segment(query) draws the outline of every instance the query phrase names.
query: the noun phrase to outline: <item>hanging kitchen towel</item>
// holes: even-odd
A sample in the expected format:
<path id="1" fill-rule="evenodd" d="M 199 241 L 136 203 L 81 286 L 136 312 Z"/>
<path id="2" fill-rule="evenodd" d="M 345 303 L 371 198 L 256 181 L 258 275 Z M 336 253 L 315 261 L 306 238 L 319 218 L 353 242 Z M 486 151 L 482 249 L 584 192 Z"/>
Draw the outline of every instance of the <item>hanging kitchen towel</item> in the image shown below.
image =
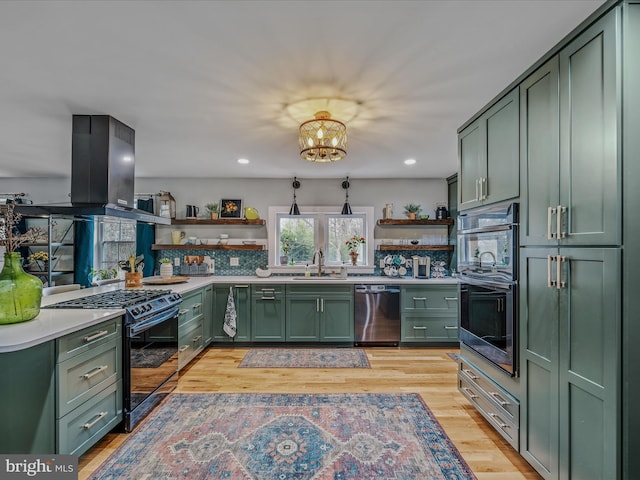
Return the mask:
<path id="1" fill-rule="evenodd" d="M 225 314 L 223 328 L 226 334 L 231 338 L 235 337 L 237 329 L 236 322 L 237 317 L 233 293 L 233 287 L 230 287 Z"/>

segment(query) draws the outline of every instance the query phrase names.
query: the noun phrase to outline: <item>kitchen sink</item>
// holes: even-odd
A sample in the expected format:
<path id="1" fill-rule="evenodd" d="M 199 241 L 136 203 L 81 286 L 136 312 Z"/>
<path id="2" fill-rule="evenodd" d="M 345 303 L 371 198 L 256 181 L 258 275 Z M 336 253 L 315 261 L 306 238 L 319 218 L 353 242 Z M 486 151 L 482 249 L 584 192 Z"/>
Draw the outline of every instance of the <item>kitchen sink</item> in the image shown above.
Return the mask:
<path id="1" fill-rule="evenodd" d="M 315 276 L 308 277 L 302 276 L 296 276 L 292 277 L 294 281 L 295 280 L 347 280 L 347 277 L 333 276 L 328 275 L 330 276 L 319 276 L 321 277 Z"/>

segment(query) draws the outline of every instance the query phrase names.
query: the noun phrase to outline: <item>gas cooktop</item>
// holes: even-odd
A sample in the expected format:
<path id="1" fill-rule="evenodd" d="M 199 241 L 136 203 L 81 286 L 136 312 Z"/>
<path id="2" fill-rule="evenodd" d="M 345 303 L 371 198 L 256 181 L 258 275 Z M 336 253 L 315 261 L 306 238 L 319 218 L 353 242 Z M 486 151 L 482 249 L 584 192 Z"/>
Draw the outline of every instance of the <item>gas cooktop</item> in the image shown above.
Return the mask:
<path id="1" fill-rule="evenodd" d="M 100 293 L 76 299 L 64 301 L 49 305 L 42 308 L 75 308 L 94 309 L 117 308 L 125 308 L 137 305 L 162 297 L 173 294 L 171 290 L 143 290 L 119 290 L 111 292 Z"/>

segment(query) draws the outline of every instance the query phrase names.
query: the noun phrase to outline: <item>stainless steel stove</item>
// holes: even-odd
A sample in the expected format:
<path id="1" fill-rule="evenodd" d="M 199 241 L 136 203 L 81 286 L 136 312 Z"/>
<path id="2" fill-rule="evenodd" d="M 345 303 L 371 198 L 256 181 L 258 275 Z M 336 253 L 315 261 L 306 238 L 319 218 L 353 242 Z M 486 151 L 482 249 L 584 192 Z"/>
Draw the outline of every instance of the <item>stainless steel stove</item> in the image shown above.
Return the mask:
<path id="1" fill-rule="evenodd" d="M 121 290 L 101 293 L 49 305 L 45 308 L 95 309 L 124 308 L 126 312 L 124 321 L 123 352 L 124 430 L 129 432 L 169 393 L 176 387 L 178 375 L 178 316 L 182 299 L 180 294 L 167 290 Z"/>

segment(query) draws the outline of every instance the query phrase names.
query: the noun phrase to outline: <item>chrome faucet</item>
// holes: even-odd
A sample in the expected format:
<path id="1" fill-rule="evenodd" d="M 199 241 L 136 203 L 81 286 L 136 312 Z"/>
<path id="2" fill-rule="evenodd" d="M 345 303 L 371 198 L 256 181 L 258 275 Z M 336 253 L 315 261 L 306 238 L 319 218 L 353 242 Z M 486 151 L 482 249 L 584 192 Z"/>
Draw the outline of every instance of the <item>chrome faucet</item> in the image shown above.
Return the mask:
<path id="1" fill-rule="evenodd" d="M 482 266 L 482 256 L 486 254 L 490 255 L 493 261 L 493 262 L 492 266 L 496 267 L 495 266 L 497 262 L 495 255 L 490 251 L 485 251 L 480 254 L 478 258 L 479 258 L 480 266 Z"/>
<path id="2" fill-rule="evenodd" d="M 324 255 L 321 249 L 317 249 L 314 253 L 312 257 L 312 264 L 316 264 L 316 259 L 317 257 L 318 275 L 318 276 L 322 276 L 323 271 L 322 269 L 323 265 L 323 261 Z"/>

